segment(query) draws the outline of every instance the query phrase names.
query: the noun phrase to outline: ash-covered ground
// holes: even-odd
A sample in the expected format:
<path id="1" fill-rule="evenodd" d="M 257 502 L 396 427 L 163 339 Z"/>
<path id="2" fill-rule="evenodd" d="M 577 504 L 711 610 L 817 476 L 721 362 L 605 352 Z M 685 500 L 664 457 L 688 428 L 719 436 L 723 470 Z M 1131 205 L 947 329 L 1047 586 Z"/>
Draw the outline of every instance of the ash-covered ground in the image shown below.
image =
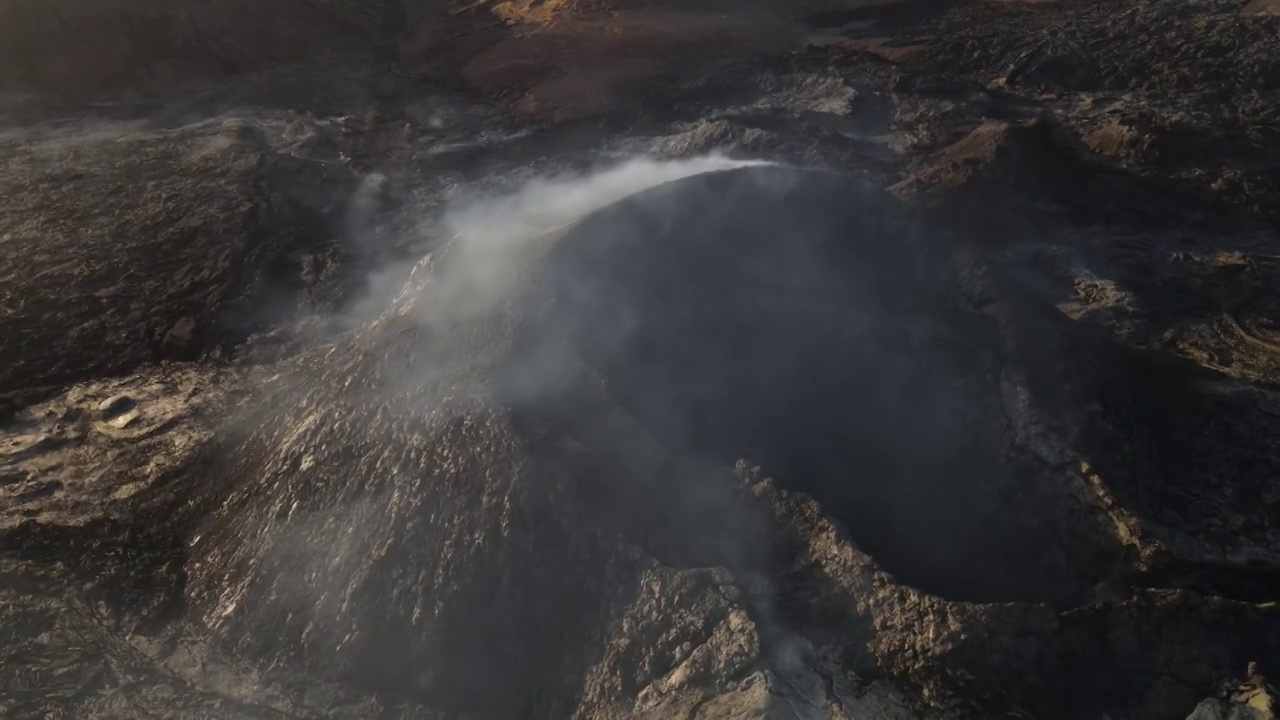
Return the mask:
<path id="1" fill-rule="evenodd" d="M 1280 672 L 1280 78 L 1280 6 L 1273 0 L 933 0 L 673 3 L 660 0 L 279 0 L 267 1 L 15 0 L 0 8 L 0 715 L 5 718 L 884 719 L 1260 720 L 1275 717 L 1269 676 Z"/>

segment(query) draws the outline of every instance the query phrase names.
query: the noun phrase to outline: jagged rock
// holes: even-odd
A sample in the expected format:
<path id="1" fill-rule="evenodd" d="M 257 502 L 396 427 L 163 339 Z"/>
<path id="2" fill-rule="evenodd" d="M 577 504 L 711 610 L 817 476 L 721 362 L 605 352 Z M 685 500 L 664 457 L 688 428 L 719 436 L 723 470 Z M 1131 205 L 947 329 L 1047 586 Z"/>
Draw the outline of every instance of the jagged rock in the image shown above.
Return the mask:
<path id="1" fill-rule="evenodd" d="M 1127 160 L 1142 156 L 1148 152 L 1151 140 L 1141 129 L 1132 124 L 1113 121 L 1096 129 L 1084 138 L 1085 143 L 1096 152 L 1123 160 Z"/>
<path id="2" fill-rule="evenodd" d="M 287 256 L 300 248 L 332 245 L 321 210 L 326 189 L 330 201 L 349 197 L 354 179 L 328 169 L 322 163 L 294 160 L 267 148 L 263 133 L 230 121 L 165 132 L 134 132 L 115 139 L 105 134 L 66 141 L 55 134 L 34 136 L 10 152 L 2 189 L 0 281 L 4 282 L 8 306 L 0 321 L 0 392 L 67 383 L 105 373 L 127 373 L 160 357 L 188 358 L 221 342 L 233 342 L 265 323 L 279 320 L 299 304 L 299 280 L 288 276 Z M 318 183 L 321 199 L 304 195 Z M 277 185 L 283 173 L 296 176 L 286 185 Z"/>
<path id="3" fill-rule="evenodd" d="M 1224 697 L 1203 700 L 1186 720 L 1274 720 L 1276 708 L 1275 691 L 1266 681 L 1258 671 L 1256 663 L 1250 663 L 1246 682 L 1224 693 Z"/>
<path id="4" fill-rule="evenodd" d="M 162 350 L 167 357 L 183 358 L 189 356 L 198 343 L 195 334 L 198 326 L 196 319 L 188 316 L 182 316 L 166 332 L 161 342 Z"/>
<path id="5" fill-rule="evenodd" d="M 197 461 L 226 418 L 228 394 L 234 394 L 244 374 L 227 370 L 173 367 L 149 369 L 123 378 L 86 381 L 24 410 L 5 426 L 0 446 L 0 475 L 6 482 L 0 494 L 6 500 L 0 508 L 0 535 L 27 525 L 56 529 L 78 528 L 125 520 L 137 514 L 136 499 L 170 483 L 165 493 L 186 492 L 181 479 Z M 22 495 L 10 492 L 13 486 L 39 482 L 42 492 Z"/>
<path id="6" fill-rule="evenodd" d="M 1002 190 L 1012 190 L 1016 184 L 1034 181 L 1045 183 L 1076 183 L 1084 172 L 1076 149 L 1055 134 L 1054 127 L 1037 120 L 1022 124 L 991 122 L 983 124 L 924 163 L 913 175 L 904 190 L 913 189 L 917 186 L 934 190 L 984 184 L 997 185 Z"/>

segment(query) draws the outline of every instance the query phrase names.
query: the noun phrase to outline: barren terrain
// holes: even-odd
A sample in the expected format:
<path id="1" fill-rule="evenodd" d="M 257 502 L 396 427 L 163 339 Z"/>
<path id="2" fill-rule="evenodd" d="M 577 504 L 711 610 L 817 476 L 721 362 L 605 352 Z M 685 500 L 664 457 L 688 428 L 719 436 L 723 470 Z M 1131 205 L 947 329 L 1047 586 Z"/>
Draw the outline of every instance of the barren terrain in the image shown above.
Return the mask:
<path id="1" fill-rule="evenodd" d="M 981 718 L 1274 719 L 1272 675 L 1280 672 L 1280 97 L 1280 8 L 1266 0 L 927 0 L 757 2 L 630 0 L 10 1 L 0 10 L 0 716 L 16 718 L 849 719 Z"/>

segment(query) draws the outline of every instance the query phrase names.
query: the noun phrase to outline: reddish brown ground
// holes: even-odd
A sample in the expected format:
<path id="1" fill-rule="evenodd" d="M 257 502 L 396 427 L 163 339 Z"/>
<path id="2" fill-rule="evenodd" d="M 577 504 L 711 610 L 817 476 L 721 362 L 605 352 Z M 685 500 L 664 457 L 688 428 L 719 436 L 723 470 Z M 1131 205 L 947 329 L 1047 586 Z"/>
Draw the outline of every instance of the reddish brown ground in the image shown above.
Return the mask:
<path id="1" fill-rule="evenodd" d="M 635 10 L 586 15 L 575 13 L 550 18 L 547 22 L 507 26 L 475 17 L 449 20 L 443 32 L 426 33 L 426 41 L 404 51 L 421 60 L 413 65 L 426 74 L 451 75 L 473 91 L 510 102 L 524 112 L 559 120 L 581 117 L 618 107 L 629 98 L 659 91 L 679 77 L 701 77 L 721 65 L 765 53 L 773 53 L 800 46 L 805 38 L 794 23 L 761 15 L 697 13 L 657 10 Z M 444 54 L 435 49 L 449 47 Z"/>

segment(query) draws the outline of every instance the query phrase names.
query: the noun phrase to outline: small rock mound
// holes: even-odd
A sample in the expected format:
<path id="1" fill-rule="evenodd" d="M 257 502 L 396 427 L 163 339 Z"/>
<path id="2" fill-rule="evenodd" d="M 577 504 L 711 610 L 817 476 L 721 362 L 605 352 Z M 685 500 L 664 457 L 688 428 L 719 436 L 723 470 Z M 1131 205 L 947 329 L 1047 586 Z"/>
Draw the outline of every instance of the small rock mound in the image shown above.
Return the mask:
<path id="1" fill-rule="evenodd" d="M 1259 672 L 1256 663 L 1251 663 L 1248 669 L 1248 677 L 1244 683 L 1225 689 L 1221 697 L 1208 699 L 1199 704 L 1186 720 L 1275 720 L 1277 708 L 1277 696 L 1276 691 Z"/>
<path id="2" fill-rule="evenodd" d="M 992 191 L 1016 191 L 1021 184 L 1032 183 L 1037 187 L 1024 190 L 1030 192 L 1055 183 L 1067 186 L 1061 192 L 1071 192 L 1070 185 L 1079 180 L 1082 174 L 1077 151 L 1069 147 L 1048 123 L 1037 121 L 1019 124 L 993 121 L 978 126 L 967 135 L 919 164 L 910 177 L 901 187 L 907 191 L 922 190 L 937 191 L 982 185 Z"/>

